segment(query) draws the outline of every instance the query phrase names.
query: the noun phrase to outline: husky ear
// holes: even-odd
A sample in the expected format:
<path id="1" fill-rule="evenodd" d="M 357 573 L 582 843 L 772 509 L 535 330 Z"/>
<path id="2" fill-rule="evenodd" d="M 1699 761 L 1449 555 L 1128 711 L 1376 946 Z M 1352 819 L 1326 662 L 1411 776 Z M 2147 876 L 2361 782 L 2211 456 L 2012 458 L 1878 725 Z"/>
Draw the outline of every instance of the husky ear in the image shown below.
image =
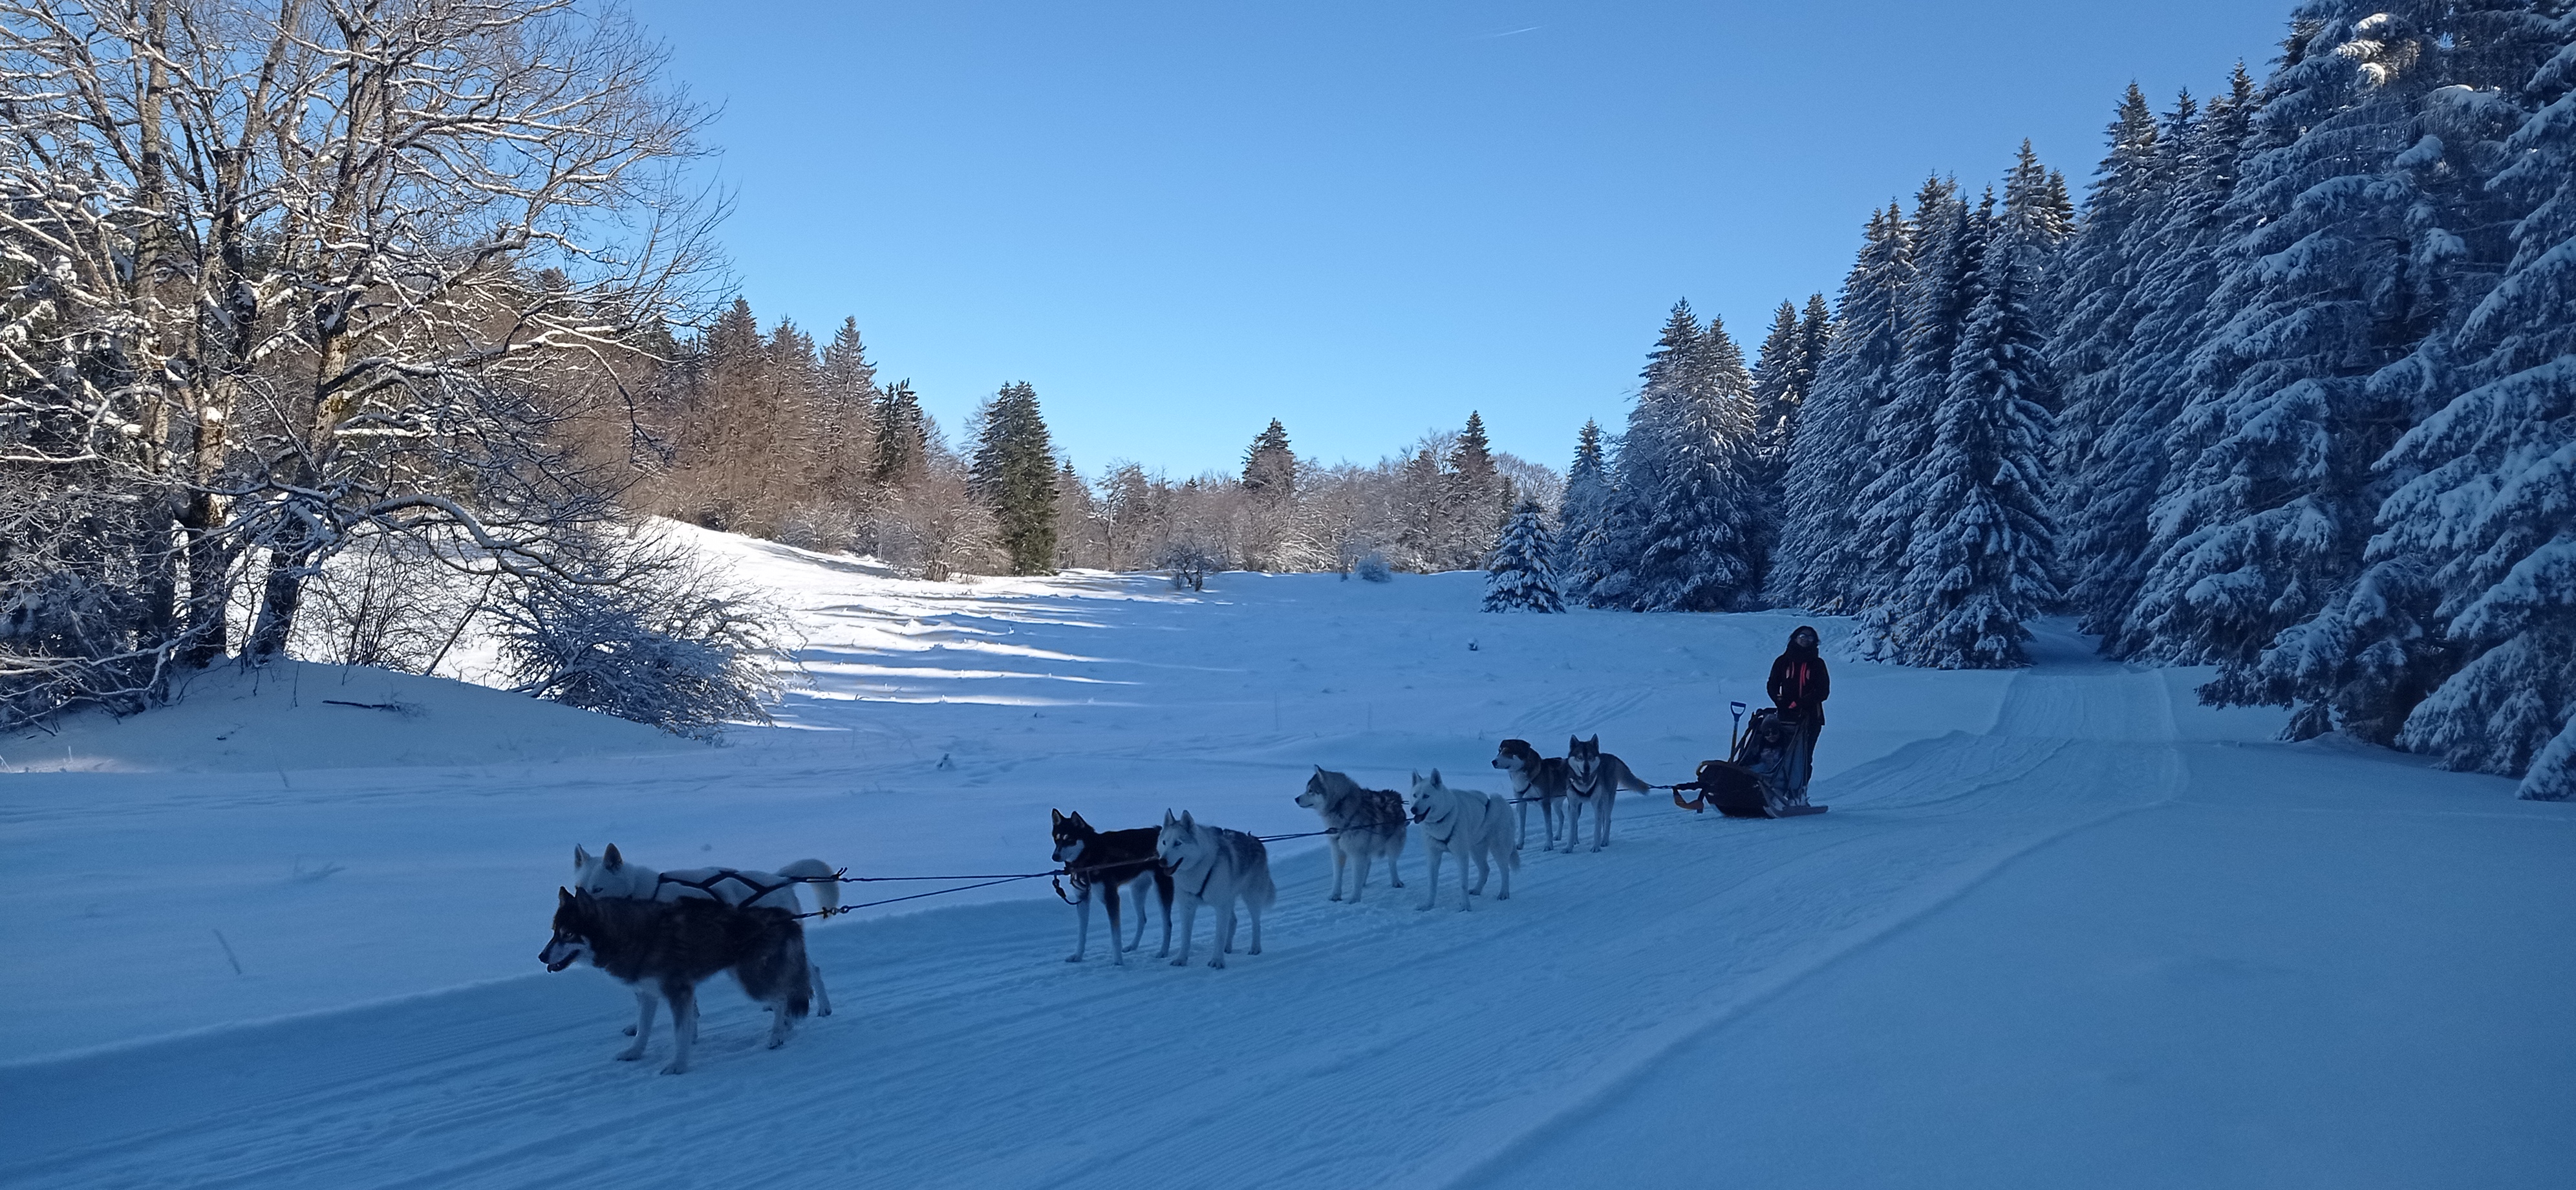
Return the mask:
<path id="1" fill-rule="evenodd" d="M 1051 809 L 1051 822 L 1057 825 L 1061 825 L 1065 820 L 1065 816 L 1060 809 Z"/>
<path id="2" fill-rule="evenodd" d="M 1314 766 L 1316 775 L 1321 776 L 1324 772 L 1318 764 Z"/>
<path id="3" fill-rule="evenodd" d="M 1435 767 L 1431 774 L 1431 782 L 1436 786 L 1442 784 L 1442 776 L 1439 770 Z"/>
<path id="4" fill-rule="evenodd" d="M 1180 824 L 1184 829 L 1191 830 L 1195 829 L 1194 819 L 1191 811 L 1183 811 L 1180 820 Z"/>
<path id="5" fill-rule="evenodd" d="M 574 903 L 574 896 L 569 890 L 559 886 L 559 908 Z"/>
<path id="6" fill-rule="evenodd" d="M 1168 827 L 1177 824 L 1179 820 L 1170 809 L 1167 808 L 1164 820 L 1164 825 Z"/>
<path id="7" fill-rule="evenodd" d="M 589 863 L 590 859 L 582 845 L 576 844 L 574 855 L 574 863 L 577 870 L 584 867 Z"/>
<path id="8" fill-rule="evenodd" d="M 613 872 L 621 870 L 625 864 L 616 845 L 612 843 L 607 846 L 603 854 L 602 861 L 606 870 Z"/>

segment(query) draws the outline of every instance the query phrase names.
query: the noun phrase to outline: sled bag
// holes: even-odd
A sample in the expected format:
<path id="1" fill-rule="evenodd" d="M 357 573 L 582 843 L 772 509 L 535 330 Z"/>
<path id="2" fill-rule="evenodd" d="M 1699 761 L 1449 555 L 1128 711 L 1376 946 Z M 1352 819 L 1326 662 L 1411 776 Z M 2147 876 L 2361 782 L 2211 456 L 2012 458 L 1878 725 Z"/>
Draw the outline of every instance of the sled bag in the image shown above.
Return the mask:
<path id="1" fill-rule="evenodd" d="M 1751 771 L 1730 762 L 1712 760 L 1700 764 L 1695 776 L 1695 783 L 1709 804 L 1731 817 L 1769 817 L 1762 781 Z"/>

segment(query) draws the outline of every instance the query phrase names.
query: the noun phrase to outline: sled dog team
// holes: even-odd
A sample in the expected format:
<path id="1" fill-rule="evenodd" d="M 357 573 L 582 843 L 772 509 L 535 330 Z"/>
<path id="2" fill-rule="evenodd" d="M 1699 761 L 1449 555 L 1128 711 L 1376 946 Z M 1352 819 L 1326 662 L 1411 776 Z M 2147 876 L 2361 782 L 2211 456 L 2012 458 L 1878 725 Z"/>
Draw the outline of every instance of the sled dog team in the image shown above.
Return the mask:
<path id="1" fill-rule="evenodd" d="M 666 1074 L 685 1072 L 697 1034 L 696 985 L 730 970 L 749 997 L 772 1010 L 769 1048 L 782 1046 L 797 1019 L 831 1012 L 821 973 L 807 958 L 795 887 L 810 882 L 824 910 L 838 904 L 837 870 L 817 859 L 800 860 L 771 872 L 725 868 L 656 871 L 626 861 L 613 844 L 597 857 L 576 845 L 573 885 L 560 891 L 551 939 L 538 957 L 551 972 L 586 960 L 629 986 L 638 1002 L 632 1042 L 616 1059 L 638 1060 L 649 1042 L 658 1003 L 669 1004 L 675 1052 Z M 1597 737 L 1570 740 L 1567 757 L 1543 758 L 1523 740 L 1504 740 L 1491 764 L 1510 775 L 1511 797 L 1451 787 L 1438 770 L 1413 776 L 1412 797 L 1363 788 L 1344 774 L 1317 767 L 1296 802 L 1324 820 L 1334 861 L 1333 901 L 1342 901 L 1345 871 L 1356 864 L 1348 899 L 1359 901 L 1373 862 L 1384 859 L 1392 888 L 1404 888 L 1397 866 L 1410 827 L 1419 826 L 1429 860 L 1423 911 L 1436 905 L 1443 857 L 1456 857 L 1462 912 L 1500 869 L 1498 901 L 1508 899 L 1532 804 L 1539 805 L 1549 851 L 1561 840 L 1570 855 L 1581 840 L 1583 811 L 1593 810 L 1593 852 L 1605 847 L 1615 794 L 1648 789 L 1617 756 L 1601 752 Z M 1141 945 L 1146 923 L 1140 906 L 1134 940 L 1125 940 L 1119 896 L 1150 883 L 1163 911 L 1162 956 L 1170 953 L 1175 901 L 1180 907 L 1181 967 L 1191 960 L 1196 916 L 1203 907 L 1216 913 L 1210 967 L 1222 969 L 1235 949 L 1238 904 L 1251 919 L 1247 954 L 1261 953 L 1261 914 L 1277 900 L 1264 843 L 1249 833 L 1199 823 L 1190 812 L 1166 813 L 1161 827 L 1100 831 L 1076 814 L 1052 811 L 1053 858 L 1064 866 L 1080 916 L 1075 963 L 1087 955 L 1093 889 L 1107 909 L 1113 963 Z"/>

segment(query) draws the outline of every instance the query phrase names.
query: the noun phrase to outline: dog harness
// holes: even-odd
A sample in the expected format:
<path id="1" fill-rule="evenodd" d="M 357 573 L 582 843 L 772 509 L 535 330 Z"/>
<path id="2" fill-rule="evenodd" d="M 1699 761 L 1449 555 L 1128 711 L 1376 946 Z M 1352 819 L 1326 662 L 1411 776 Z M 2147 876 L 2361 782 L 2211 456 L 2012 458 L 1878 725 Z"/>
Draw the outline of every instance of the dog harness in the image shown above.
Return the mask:
<path id="1" fill-rule="evenodd" d="M 803 881 L 796 878 L 786 878 L 776 885 L 764 885 L 733 869 L 720 869 L 714 875 L 698 880 L 691 880 L 665 873 L 658 875 L 657 884 L 674 884 L 703 892 L 712 899 L 723 901 L 724 897 L 715 891 L 714 885 L 727 880 L 736 882 L 753 891 L 741 903 L 746 905 L 756 902 L 777 891 L 790 888 Z"/>

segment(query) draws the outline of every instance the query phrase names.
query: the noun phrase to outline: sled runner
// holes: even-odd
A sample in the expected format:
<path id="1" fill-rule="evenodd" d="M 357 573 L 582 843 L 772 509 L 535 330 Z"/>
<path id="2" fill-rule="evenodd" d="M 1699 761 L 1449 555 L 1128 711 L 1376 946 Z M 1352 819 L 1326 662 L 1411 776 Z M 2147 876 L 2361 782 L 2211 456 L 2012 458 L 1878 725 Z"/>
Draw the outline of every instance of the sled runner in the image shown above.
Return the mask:
<path id="1" fill-rule="evenodd" d="M 1782 721 L 1771 707 L 1755 711 L 1749 728 L 1736 737 L 1729 760 L 1702 762 L 1691 782 L 1675 786 L 1674 804 L 1699 813 L 1712 806 L 1729 818 L 1781 818 L 1823 813 L 1828 807 L 1807 804 L 1803 790 L 1790 785 L 1791 768 L 1799 743 L 1800 725 Z M 1684 791 L 1696 793 L 1685 800 Z"/>

